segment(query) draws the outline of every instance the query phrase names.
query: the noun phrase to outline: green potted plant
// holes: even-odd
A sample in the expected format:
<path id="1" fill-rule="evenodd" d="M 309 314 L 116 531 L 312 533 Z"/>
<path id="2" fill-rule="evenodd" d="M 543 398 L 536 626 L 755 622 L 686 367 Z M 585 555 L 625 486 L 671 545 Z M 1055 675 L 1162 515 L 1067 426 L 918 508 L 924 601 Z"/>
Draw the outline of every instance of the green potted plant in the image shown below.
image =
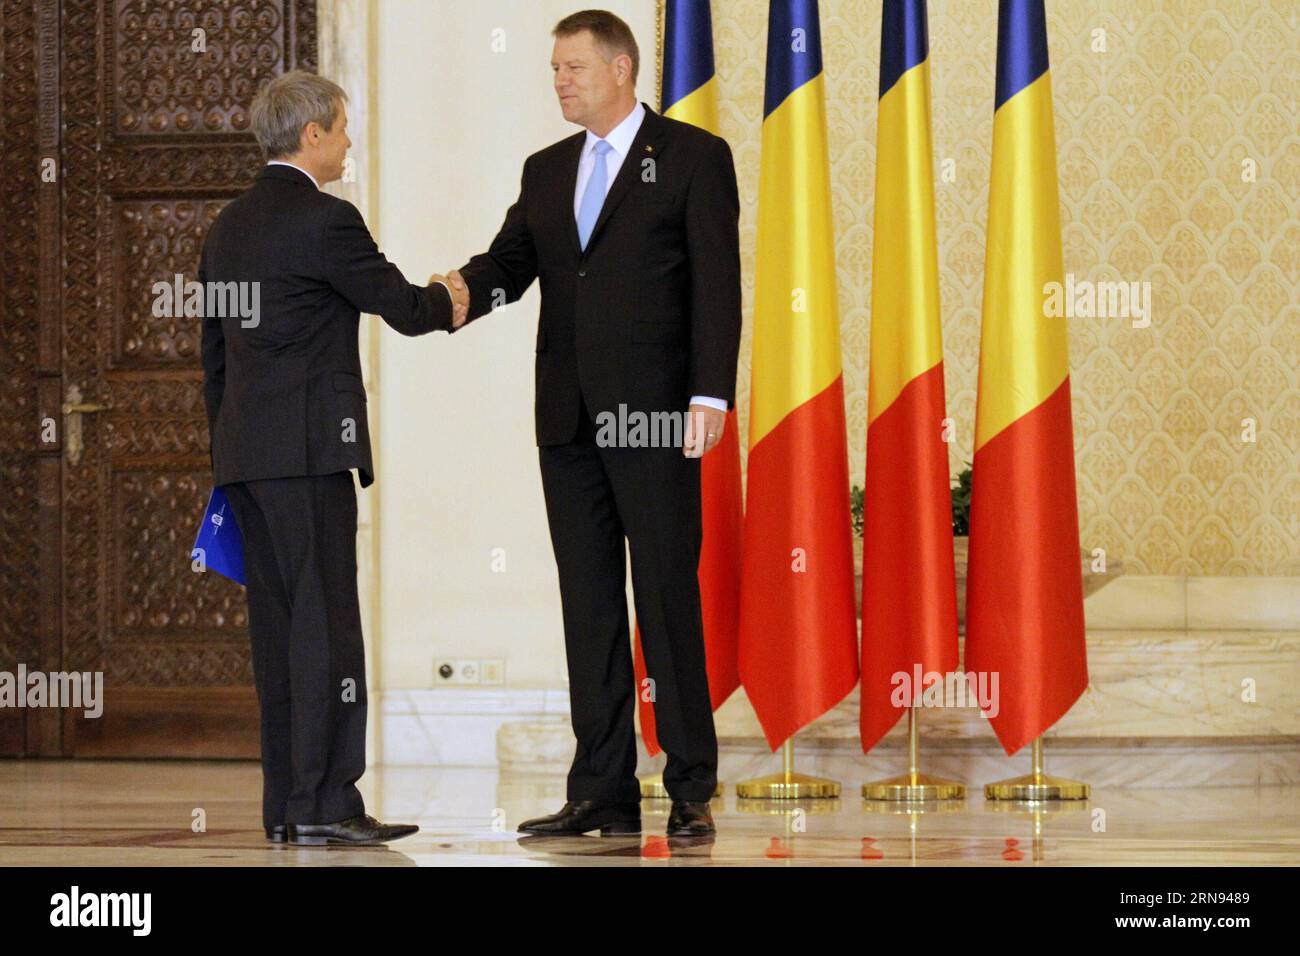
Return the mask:
<path id="1" fill-rule="evenodd" d="M 959 473 L 951 489 L 952 507 L 952 523 L 954 538 L 954 553 L 958 586 L 958 596 L 959 616 L 964 618 L 965 586 L 968 553 L 972 471 L 968 461 L 965 468 Z"/>
<path id="2" fill-rule="evenodd" d="M 960 472 L 951 488 L 952 525 L 954 537 L 967 537 L 969 533 L 969 525 L 972 472 L 968 462 L 966 467 Z"/>

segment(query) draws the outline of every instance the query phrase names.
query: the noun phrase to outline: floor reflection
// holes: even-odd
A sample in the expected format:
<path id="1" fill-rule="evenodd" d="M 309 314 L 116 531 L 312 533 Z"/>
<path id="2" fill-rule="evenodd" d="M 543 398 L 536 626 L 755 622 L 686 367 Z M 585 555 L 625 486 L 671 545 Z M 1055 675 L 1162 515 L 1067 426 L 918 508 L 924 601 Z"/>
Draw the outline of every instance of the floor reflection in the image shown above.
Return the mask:
<path id="1" fill-rule="evenodd" d="M 664 834 L 670 805 L 666 799 L 643 801 L 641 837 L 549 837 L 515 833 L 518 821 L 557 809 L 564 801 L 564 777 L 511 777 L 481 769 L 372 768 L 361 781 L 369 812 L 383 820 L 420 823 L 420 834 L 387 847 L 302 848 L 268 843 L 260 829 L 260 772 L 256 764 L 225 762 L 0 761 L 0 865 L 517 866 L 840 866 L 1239 865 L 1300 863 L 1300 786 L 1099 791 L 1086 801 L 1040 805 L 985 802 L 975 786 L 969 799 L 905 806 L 851 798 L 793 801 L 739 800 L 732 790 L 711 803 L 718 830 L 715 837 L 670 838 Z"/>

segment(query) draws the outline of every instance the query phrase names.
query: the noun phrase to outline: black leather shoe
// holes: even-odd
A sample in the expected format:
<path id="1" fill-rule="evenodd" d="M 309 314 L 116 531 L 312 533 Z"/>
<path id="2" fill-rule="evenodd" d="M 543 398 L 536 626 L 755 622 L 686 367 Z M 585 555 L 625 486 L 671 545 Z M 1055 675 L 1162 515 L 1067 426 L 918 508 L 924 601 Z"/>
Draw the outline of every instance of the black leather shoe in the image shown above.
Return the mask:
<path id="1" fill-rule="evenodd" d="M 566 802 L 562 809 L 557 813 L 524 821 L 518 828 L 519 832 L 548 835 L 579 835 L 598 829 L 602 836 L 623 835 L 638 835 L 641 831 L 640 802 L 623 803 L 589 800 Z"/>
<path id="2" fill-rule="evenodd" d="M 681 800 L 673 800 L 667 827 L 667 836 L 704 836 L 714 834 L 716 830 L 708 802 L 696 802 Z"/>
<path id="3" fill-rule="evenodd" d="M 282 824 L 265 828 L 266 839 L 274 843 L 285 843 L 287 838 L 287 832 L 286 825 Z"/>
<path id="4" fill-rule="evenodd" d="M 414 834 L 420 829 L 417 825 L 397 824 L 383 824 L 368 815 L 361 815 L 346 820 L 325 824 L 288 824 L 287 829 L 288 842 L 293 845 L 324 845 L 328 844 L 369 845 L 381 844 Z"/>

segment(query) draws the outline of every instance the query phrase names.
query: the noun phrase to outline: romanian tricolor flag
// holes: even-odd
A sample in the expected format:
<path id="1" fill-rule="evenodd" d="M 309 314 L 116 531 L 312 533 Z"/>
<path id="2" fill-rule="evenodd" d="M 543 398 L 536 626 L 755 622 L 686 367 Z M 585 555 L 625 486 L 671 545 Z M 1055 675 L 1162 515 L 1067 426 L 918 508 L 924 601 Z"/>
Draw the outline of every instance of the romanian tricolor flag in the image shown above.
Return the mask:
<path id="1" fill-rule="evenodd" d="M 926 0 L 884 0 L 882 14 L 875 201 L 867 449 L 865 474 L 860 729 L 864 752 L 871 750 L 924 689 L 916 686 L 899 701 L 895 675 L 905 674 L 909 683 L 918 665 L 922 673 L 952 673 L 958 669 L 958 639 L 948 449 L 943 436 L 945 405 L 932 160 Z"/>
<path id="2" fill-rule="evenodd" d="M 759 198 L 747 494 L 744 527 L 739 674 L 772 749 L 839 702 L 857 683 L 858 665 L 847 456 L 834 245 L 818 4 L 815 0 L 772 0 L 769 9 L 767 65 Z"/>
<path id="3" fill-rule="evenodd" d="M 720 443 L 701 459 L 701 498 L 703 533 L 698 573 L 706 652 L 706 665 L 712 705 L 715 710 L 740 686 L 737 652 L 743 509 L 738 429 L 734 408 L 728 415 Z M 667 0 L 665 24 L 661 112 L 670 118 L 693 124 L 720 136 L 713 51 L 710 0 Z M 661 752 L 657 738 L 653 704 L 638 693 L 642 738 L 650 755 Z M 646 670 L 638 630 L 634 656 L 638 689 L 644 686 Z"/>
<path id="4" fill-rule="evenodd" d="M 1047 317 L 1044 301 L 1051 283 L 1062 283 L 1063 275 L 1052 101 L 1043 0 L 1001 0 L 999 8 L 997 74 L 971 509 L 967 610 L 966 670 L 998 675 L 999 711 L 990 721 L 1008 755 L 1034 740 L 1069 710 L 1088 684 L 1073 449 L 1066 325 L 1061 317 Z"/>

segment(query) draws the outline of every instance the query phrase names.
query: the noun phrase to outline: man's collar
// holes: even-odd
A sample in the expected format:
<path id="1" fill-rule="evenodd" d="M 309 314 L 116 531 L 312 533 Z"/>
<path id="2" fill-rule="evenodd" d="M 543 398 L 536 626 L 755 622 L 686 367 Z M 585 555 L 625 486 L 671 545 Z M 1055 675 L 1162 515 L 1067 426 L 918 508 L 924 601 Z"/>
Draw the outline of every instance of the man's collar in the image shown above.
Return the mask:
<path id="1" fill-rule="evenodd" d="M 639 100 L 633 109 L 624 120 L 619 123 L 604 139 L 625 159 L 628 154 L 635 137 L 641 126 L 646 114 L 646 108 Z M 595 135 L 591 130 L 587 130 L 587 134 L 584 151 L 594 148 L 594 144 L 601 138 Z"/>
<path id="2" fill-rule="evenodd" d="M 269 160 L 267 166 L 285 166 L 299 171 L 309 179 L 315 188 L 319 189 L 320 186 L 316 179 L 308 171 L 297 165 L 281 160 Z"/>

